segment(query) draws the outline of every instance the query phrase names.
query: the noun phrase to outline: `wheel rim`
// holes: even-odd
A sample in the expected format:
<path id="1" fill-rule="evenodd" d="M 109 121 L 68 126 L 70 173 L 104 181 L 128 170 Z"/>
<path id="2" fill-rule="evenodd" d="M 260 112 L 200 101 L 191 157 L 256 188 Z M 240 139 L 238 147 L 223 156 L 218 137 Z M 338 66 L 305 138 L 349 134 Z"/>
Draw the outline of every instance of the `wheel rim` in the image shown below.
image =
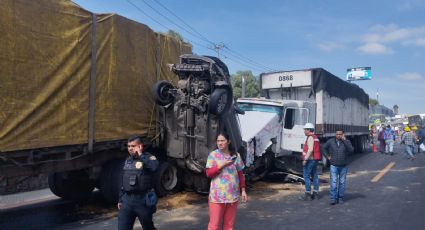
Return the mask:
<path id="1" fill-rule="evenodd" d="M 227 104 L 227 96 L 228 95 L 224 94 L 221 96 L 220 97 L 218 101 L 217 108 L 218 113 L 220 113 L 225 110 L 225 108 Z"/>
<path id="2" fill-rule="evenodd" d="M 171 96 L 169 92 L 169 90 L 172 88 L 168 85 L 164 85 L 164 86 L 160 88 L 159 93 L 160 98 L 162 98 L 166 100 L 168 100 L 172 97 Z"/>
<path id="3" fill-rule="evenodd" d="M 177 173 L 177 169 L 173 166 L 169 166 L 165 171 L 161 179 L 162 185 L 165 190 L 169 191 L 173 190 L 176 186 L 178 181 Z"/>

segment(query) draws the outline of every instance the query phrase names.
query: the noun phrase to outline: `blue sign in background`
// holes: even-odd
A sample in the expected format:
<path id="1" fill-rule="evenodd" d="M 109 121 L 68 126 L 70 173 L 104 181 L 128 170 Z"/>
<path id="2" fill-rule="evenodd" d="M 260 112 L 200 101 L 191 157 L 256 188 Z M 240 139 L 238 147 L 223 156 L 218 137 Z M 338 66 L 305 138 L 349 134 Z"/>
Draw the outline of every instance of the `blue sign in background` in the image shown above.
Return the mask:
<path id="1" fill-rule="evenodd" d="M 353 68 L 347 69 L 347 73 L 346 78 L 348 81 L 357 80 L 371 80 L 372 76 L 371 71 L 371 67 L 359 67 L 357 68 Z"/>

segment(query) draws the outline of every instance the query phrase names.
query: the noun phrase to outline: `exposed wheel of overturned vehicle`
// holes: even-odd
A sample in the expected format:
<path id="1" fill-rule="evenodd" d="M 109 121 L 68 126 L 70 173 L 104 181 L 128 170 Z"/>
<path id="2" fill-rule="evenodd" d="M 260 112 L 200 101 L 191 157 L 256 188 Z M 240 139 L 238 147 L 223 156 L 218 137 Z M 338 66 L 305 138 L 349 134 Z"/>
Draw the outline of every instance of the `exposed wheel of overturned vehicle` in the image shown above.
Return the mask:
<path id="1" fill-rule="evenodd" d="M 224 113 L 228 111 L 232 103 L 232 98 L 231 94 L 229 90 L 224 88 L 216 88 L 210 96 L 209 109 L 212 114 L 219 116 L 223 115 Z"/>
<path id="2" fill-rule="evenodd" d="M 264 178 L 270 170 L 272 168 L 272 164 L 273 160 L 274 157 L 272 152 L 268 152 L 255 161 L 254 166 L 255 167 L 254 174 L 255 174 L 252 179 L 252 181 L 257 181 Z"/>
<path id="3" fill-rule="evenodd" d="M 95 186 L 93 181 L 89 179 L 89 178 L 86 172 L 82 170 L 78 171 L 66 172 L 61 172 L 49 174 L 48 179 L 49 188 L 55 195 L 68 200 L 80 201 L 89 198 Z"/>
<path id="4" fill-rule="evenodd" d="M 180 191 L 182 187 L 182 178 L 181 171 L 176 165 L 166 162 L 161 162 L 155 174 L 155 183 L 154 187 L 156 192 L 158 196 L 162 197 L 172 193 Z"/>
<path id="5" fill-rule="evenodd" d="M 172 103 L 174 99 L 174 97 L 170 91 L 171 90 L 175 87 L 169 82 L 164 80 L 156 82 L 153 87 L 153 92 L 155 99 L 156 103 L 162 106 Z"/>

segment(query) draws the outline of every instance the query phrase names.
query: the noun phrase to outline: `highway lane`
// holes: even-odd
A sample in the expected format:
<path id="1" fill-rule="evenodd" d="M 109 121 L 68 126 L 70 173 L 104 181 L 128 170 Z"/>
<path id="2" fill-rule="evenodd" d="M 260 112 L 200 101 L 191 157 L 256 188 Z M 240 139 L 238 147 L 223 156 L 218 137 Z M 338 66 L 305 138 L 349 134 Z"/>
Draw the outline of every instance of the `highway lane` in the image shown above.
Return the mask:
<path id="1" fill-rule="evenodd" d="M 397 154 L 392 156 L 376 153 L 356 154 L 353 161 L 349 166 L 349 170 L 346 193 L 346 202 L 341 205 L 329 206 L 329 197 L 328 172 L 321 175 L 322 182 L 320 190 L 321 199 L 307 202 L 296 199 L 303 192 L 303 185 L 278 182 L 264 182 L 256 183 L 249 191 L 250 201 L 239 206 L 236 229 L 327 229 L 423 229 L 425 222 L 423 215 L 425 211 L 425 153 L 418 154 L 416 160 L 412 161 L 404 158 L 401 147 L 397 145 L 396 150 Z M 53 205 L 40 203 L 38 207 L 28 207 L 19 209 L 22 213 L 17 212 L 17 208 L 0 212 L 0 229 L 19 229 L 23 226 L 30 226 L 34 229 L 116 229 L 117 221 L 115 208 L 110 206 L 104 206 L 95 199 L 87 204 L 68 203 L 59 199 L 55 202 L 62 202 L 64 206 L 52 207 L 57 210 L 55 215 L 45 209 Z M 154 219 L 158 229 L 206 229 L 208 221 L 208 209 L 206 197 L 197 195 L 193 193 L 186 192 L 161 200 L 161 206 Z M 50 224 L 37 224 L 41 218 L 48 223 L 51 218 Z M 10 224 L 17 221 L 26 225 Z M 135 229 L 141 229 L 140 225 L 136 222 Z M 22 215 L 22 219 L 15 217 Z"/>
<path id="2" fill-rule="evenodd" d="M 365 154 L 357 158 L 350 164 L 346 194 L 346 202 L 341 205 L 329 206 L 329 187 L 326 183 L 321 188 L 321 199 L 313 201 L 304 202 L 297 199 L 297 194 L 281 192 L 259 199 L 254 199 L 239 210 L 236 229 L 327 229 L 387 229 L 424 229 L 425 223 L 425 153 L 419 154 L 416 160 L 412 161 L 405 158 L 401 146 L 396 146 L 397 155 L 392 156 L 375 153 Z M 188 210 L 173 214 L 159 215 L 156 220 L 161 229 L 187 229 L 189 223 L 190 229 L 206 229 L 208 219 L 207 208 L 203 207 L 198 210 Z M 373 178 L 393 162 L 394 166 L 376 182 L 372 182 Z"/>

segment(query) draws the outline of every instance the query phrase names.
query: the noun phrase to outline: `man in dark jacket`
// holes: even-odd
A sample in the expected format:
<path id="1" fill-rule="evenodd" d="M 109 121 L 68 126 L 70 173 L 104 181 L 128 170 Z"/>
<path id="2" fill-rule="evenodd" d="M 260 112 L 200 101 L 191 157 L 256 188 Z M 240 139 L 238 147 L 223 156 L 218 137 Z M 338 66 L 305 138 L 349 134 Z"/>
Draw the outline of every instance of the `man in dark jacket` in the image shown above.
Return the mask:
<path id="1" fill-rule="evenodd" d="M 337 203 L 343 203 L 344 201 L 345 184 L 347 172 L 347 161 L 348 155 L 354 151 L 354 149 L 350 141 L 345 138 L 343 129 L 336 129 L 336 137 L 330 139 L 324 144 L 323 149 L 326 154 L 330 160 L 330 191 L 331 205 L 335 205 Z"/>

